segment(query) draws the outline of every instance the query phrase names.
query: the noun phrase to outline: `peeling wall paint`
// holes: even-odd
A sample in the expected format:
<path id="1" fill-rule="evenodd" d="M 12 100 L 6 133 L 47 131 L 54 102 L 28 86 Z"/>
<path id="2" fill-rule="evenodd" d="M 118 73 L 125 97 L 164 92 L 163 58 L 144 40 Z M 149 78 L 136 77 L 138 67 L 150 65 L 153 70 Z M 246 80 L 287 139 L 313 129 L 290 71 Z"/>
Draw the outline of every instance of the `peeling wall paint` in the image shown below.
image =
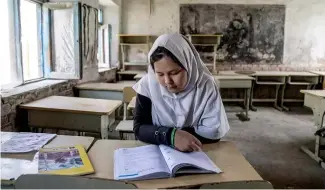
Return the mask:
<path id="1" fill-rule="evenodd" d="M 309 1 L 301 0 L 218 0 L 156 0 L 152 1 L 151 14 L 149 7 L 149 0 L 123 0 L 122 5 L 122 32 L 132 34 L 148 34 L 159 35 L 165 33 L 179 32 L 180 18 L 180 5 L 183 4 L 266 4 L 281 4 L 286 6 L 286 15 L 285 22 L 283 64 L 278 67 L 285 65 L 285 67 L 297 70 L 305 70 L 309 69 L 325 70 L 325 4 L 325 0 L 313 0 Z M 277 69 L 270 66 L 269 69 Z M 259 67 L 264 67 L 264 64 Z"/>

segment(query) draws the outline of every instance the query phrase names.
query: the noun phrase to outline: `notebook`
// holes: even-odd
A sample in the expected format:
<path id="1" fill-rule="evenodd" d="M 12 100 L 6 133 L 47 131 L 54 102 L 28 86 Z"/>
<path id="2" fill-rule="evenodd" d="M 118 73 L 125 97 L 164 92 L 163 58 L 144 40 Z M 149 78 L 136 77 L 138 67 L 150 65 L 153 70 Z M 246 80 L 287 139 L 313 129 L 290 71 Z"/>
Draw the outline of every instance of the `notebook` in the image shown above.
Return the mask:
<path id="1" fill-rule="evenodd" d="M 175 177 L 179 175 L 197 174 L 208 173 L 220 173 L 222 172 L 212 161 L 204 152 L 195 152 L 187 153 L 181 152 L 167 146 L 163 145 L 148 145 L 139 147 L 131 148 L 122 148 L 115 150 L 114 155 L 114 180 L 141 180 L 163 178 Z"/>
<path id="2" fill-rule="evenodd" d="M 46 174 L 69 175 L 82 175 L 94 173 L 94 169 L 84 148 L 82 145 L 75 145 L 77 146 L 69 147 L 43 148 L 39 150 L 38 172 L 41 173 Z"/>

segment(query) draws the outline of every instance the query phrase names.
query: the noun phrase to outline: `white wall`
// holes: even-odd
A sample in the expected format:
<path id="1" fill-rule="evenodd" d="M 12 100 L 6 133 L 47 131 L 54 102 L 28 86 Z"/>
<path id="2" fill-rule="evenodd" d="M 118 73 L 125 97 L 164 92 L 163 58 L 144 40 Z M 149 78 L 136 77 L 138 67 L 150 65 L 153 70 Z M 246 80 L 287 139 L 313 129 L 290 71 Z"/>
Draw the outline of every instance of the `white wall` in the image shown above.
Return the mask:
<path id="1" fill-rule="evenodd" d="M 110 24 L 112 28 L 112 35 L 111 54 L 111 66 L 115 67 L 118 66 L 119 58 L 119 40 L 118 35 L 120 32 L 120 7 L 116 5 L 113 5 L 109 6 L 105 6 L 103 9 L 103 20 L 104 24 Z"/>
<path id="2" fill-rule="evenodd" d="M 284 65 L 297 68 L 304 67 L 309 69 L 312 67 L 325 70 L 325 0 L 246 0 L 152 0 L 151 15 L 150 12 L 150 0 L 123 0 L 122 25 L 122 33 L 143 34 L 148 34 L 159 35 L 165 33 L 178 32 L 180 20 L 179 11 L 179 4 L 186 4 L 194 3 L 216 4 L 218 3 L 223 4 L 286 4 L 286 12 L 284 50 Z"/>

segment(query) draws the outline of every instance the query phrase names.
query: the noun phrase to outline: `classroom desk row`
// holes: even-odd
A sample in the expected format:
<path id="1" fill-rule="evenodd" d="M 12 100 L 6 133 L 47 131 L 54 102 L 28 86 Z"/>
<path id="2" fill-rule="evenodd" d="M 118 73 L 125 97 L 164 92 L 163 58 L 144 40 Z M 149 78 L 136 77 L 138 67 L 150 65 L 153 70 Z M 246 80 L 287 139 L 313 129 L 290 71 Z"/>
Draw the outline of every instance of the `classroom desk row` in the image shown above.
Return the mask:
<path id="1" fill-rule="evenodd" d="M 229 141 L 220 141 L 220 142 L 203 146 L 203 150 L 216 164 L 223 172 L 220 174 L 210 174 L 190 175 L 173 178 L 138 181 L 130 181 L 129 183 L 133 184 L 138 188 L 170 188 L 193 187 L 205 184 L 233 184 L 245 182 L 247 183 L 256 182 L 257 184 L 263 180 L 262 178 L 238 150 L 235 145 L 235 144 Z M 83 178 L 92 179 L 114 180 L 114 150 L 121 148 L 126 148 L 140 146 L 145 144 L 139 141 L 119 140 L 99 140 L 95 141 L 93 137 L 66 136 L 58 135 L 44 147 L 71 146 L 81 144 L 88 150 L 88 156 L 95 170 L 95 173 L 89 175 L 83 176 Z M 37 158 L 35 158 L 36 152 L 31 153 L 19 154 L 1 154 L 1 158 L 14 159 L 28 159 L 36 163 Z M 37 173 L 37 163 L 32 166 L 23 164 L 16 166 L 16 170 L 20 170 L 22 174 L 30 174 Z M 2 143 L 11 138 L 16 133 L 6 133 L 2 132 L 1 135 Z M 2 173 L 2 177 L 6 175 L 6 173 Z M 2 170 L 1 172 L 6 172 L 6 170 Z"/>

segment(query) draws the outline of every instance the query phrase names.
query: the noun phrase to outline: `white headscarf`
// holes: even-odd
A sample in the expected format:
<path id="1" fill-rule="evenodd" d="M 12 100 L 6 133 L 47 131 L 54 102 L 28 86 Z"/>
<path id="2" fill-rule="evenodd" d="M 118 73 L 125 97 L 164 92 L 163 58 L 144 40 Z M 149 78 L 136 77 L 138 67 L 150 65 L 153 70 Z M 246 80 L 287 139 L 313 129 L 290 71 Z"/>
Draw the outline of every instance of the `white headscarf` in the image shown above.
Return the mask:
<path id="1" fill-rule="evenodd" d="M 212 75 L 202 61 L 198 53 L 192 44 L 188 40 L 188 39 L 180 34 L 164 34 L 157 39 L 153 45 L 148 55 L 149 63 L 151 56 L 158 47 L 163 47 L 170 51 L 179 61 L 183 66 L 187 72 L 188 77 L 188 81 L 184 90 L 176 94 L 168 91 L 167 88 L 159 84 L 151 64 L 149 64 L 148 73 L 133 87 L 136 92 L 151 99 L 152 105 L 152 120 L 154 125 L 161 126 L 165 126 L 181 128 L 191 126 L 195 128 L 196 133 L 206 138 L 213 139 L 217 139 L 223 137 L 229 129 L 229 125 L 222 101 L 216 84 Z"/>

